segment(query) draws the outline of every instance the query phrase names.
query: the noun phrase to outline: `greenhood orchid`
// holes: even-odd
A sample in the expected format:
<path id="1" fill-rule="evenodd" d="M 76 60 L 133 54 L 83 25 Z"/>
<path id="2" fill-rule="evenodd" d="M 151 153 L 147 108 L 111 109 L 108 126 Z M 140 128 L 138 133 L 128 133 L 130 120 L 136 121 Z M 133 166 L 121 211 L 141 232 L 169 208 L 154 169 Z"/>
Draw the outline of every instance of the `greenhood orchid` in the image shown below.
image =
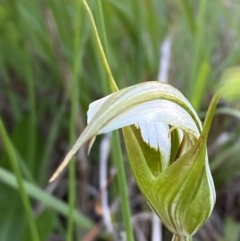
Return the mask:
<path id="1" fill-rule="evenodd" d="M 96 136 L 100 134 L 110 132 L 119 128 L 123 128 L 124 137 L 131 167 L 137 183 L 142 193 L 146 199 L 149 205 L 157 214 L 169 230 L 174 234 L 172 240 L 191 240 L 192 235 L 196 232 L 199 227 L 203 225 L 210 215 L 214 206 L 216 197 L 213 181 L 208 162 L 206 143 L 207 139 L 208 131 L 203 131 L 202 125 L 196 112 L 188 100 L 184 97 L 182 93 L 170 85 L 154 81 L 139 84 L 120 90 L 90 104 L 88 112 L 88 124 L 87 126 L 65 158 L 63 162 L 53 176 L 50 181 L 55 179 L 82 145 L 89 142 L 90 148 L 93 143 Z"/>

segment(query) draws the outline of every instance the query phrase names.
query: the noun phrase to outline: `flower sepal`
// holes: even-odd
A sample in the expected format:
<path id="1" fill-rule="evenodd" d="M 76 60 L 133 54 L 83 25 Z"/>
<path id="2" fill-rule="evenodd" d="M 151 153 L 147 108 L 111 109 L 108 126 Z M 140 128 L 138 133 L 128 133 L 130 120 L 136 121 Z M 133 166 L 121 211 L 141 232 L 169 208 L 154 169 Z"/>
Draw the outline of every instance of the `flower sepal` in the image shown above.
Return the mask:
<path id="1" fill-rule="evenodd" d="M 156 155 L 156 151 L 146 145 L 140 138 L 139 130 L 132 126 L 123 129 L 127 149 L 130 162 L 135 178 L 142 193 L 146 199 L 149 205 L 158 215 L 169 230 L 175 234 L 175 237 L 181 237 L 182 240 L 187 240 L 196 232 L 198 228 L 202 226 L 211 214 L 215 201 L 215 191 L 208 163 L 206 152 L 206 136 L 201 136 L 190 150 L 181 156 L 165 169 L 158 168 L 159 173 L 153 172 L 151 162 L 157 162 Z"/>

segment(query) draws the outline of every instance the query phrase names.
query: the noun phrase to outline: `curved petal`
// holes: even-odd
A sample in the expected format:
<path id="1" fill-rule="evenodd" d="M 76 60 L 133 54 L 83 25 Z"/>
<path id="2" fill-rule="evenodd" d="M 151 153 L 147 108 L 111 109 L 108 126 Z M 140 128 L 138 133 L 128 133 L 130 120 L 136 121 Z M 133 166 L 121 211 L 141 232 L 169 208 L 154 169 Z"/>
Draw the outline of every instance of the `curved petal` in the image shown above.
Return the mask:
<path id="1" fill-rule="evenodd" d="M 180 111 L 181 107 L 193 120 L 189 122 L 188 125 L 191 122 L 190 129 L 189 126 L 182 124 L 181 128 L 189 130 L 197 134 L 202 130 L 201 123 L 194 109 L 190 103 L 182 94 L 182 93 L 173 87 L 167 84 L 156 81 L 143 83 L 123 89 L 99 100 L 94 102 L 89 106 L 88 117 L 88 124 L 94 119 L 97 121 L 104 123 L 102 125 L 98 125 L 97 133 L 102 133 L 110 131 L 115 128 L 120 128 L 121 123 L 126 116 L 125 116 L 120 120 L 121 116 L 128 111 L 132 113 L 136 110 L 144 109 L 143 112 L 144 116 L 135 112 L 139 118 L 152 118 L 149 120 L 154 120 L 158 119 L 158 121 L 162 122 L 157 115 L 157 112 L 165 111 L 165 114 L 167 109 L 161 110 L 157 110 L 163 108 L 172 108 L 168 111 L 175 112 L 175 117 Z M 110 127 L 109 124 L 114 118 L 118 118 L 119 125 Z M 169 102 L 162 101 L 167 99 Z M 173 124 L 175 127 L 177 121 Z M 152 108 L 150 110 L 144 108 Z M 177 120 L 181 120 L 182 116 Z M 122 123 L 122 127 L 126 124 Z M 169 115 L 174 114 L 174 113 L 169 113 Z M 176 107 L 179 109 L 175 111 Z M 145 116 L 146 114 L 149 116 Z M 181 115 L 184 116 L 185 114 Z"/>
<path id="2" fill-rule="evenodd" d="M 162 123 L 170 125 L 183 130 L 188 133 L 192 134 L 197 138 L 199 137 L 200 133 L 196 124 L 188 112 L 184 109 L 175 103 L 167 100 L 161 100 L 157 99 L 136 105 L 125 110 L 114 117 L 112 117 L 111 113 L 106 113 L 105 119 L 107 122 L 105 126 L 98 130 L 97 134 L 107 133 L 108 132 L 127 126 L 138 123 L 142 121 L 157 123 Z M 96 103 L 97 108 L 101 109 L 101 106 Z M 115 108 L 119 108 L 117 104 Z"/>
<path id="3" fill-rule="evenodd" d="M 183 129 L 184 131 L 193 135 L 198 138 L 202 128 L 201 123 L 194 109 L 188 100 L 184 97 L 180 91 L 169 85 L 158 81 L 152 81 L 139 84 L 121 90 L 91 104 L 88 113 L 88 125 L 78 139 L 63 161 L 62 163 L 53 176 L 50 181 L 54 180 L 68 163 L 72 157 L 82 145 L 99 134 L 108 132 L 125 126 L 138 123 L 142 121 L 146 121 L 161 122 L 165 124 L 169 124 L 175 127 Z"/>

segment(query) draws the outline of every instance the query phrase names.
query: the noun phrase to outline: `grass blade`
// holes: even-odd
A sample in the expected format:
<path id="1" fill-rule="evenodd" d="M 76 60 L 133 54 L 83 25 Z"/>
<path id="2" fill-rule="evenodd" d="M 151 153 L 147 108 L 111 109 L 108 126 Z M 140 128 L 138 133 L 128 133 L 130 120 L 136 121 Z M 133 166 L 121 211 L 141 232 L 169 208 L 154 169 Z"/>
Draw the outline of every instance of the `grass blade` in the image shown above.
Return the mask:
<path id="1" fill-rule="evenodd" d="M 37 228 L 36 225 L 32 212 L 30 201 L 25 189 L 22 176 L 18 163 L 17 159 L 16 154 L 10 140 L 6 131 L 3 123 L 1 119 L 0 120 L 0 133 L 2 137 L 4 143 L 9 156 L 10 161 L 17 180 L 17 183 L 24 207 L 25 208 L 26 216 L 30 229 L 33 241 L 40 241 Z"/>

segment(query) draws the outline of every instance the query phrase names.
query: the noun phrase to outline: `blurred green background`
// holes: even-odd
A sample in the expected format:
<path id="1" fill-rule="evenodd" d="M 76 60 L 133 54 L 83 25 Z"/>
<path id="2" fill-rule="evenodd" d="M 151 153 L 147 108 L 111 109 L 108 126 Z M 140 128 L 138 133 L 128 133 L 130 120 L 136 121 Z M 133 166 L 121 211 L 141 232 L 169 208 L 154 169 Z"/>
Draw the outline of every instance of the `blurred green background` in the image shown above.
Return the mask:
<path id="1" fill-rule="evenodd" d="M 89 157 L 85 147 L 77 156 L 77 166 L 72 175 L 76 175 L 76 187 L 72 186 L 76 197 L 76 207 L 73 211 L 73 223 L 71 232 L 67 219 L 72 215 L 68 204 L 71 199 L 68 192 L 69 186 L 67 172 L 56 183 L 48 184 L 48 180 L 71 146 L 86 125 L 86 115 L 89 103 L 109 93 L 107 77 L 101 60 L 90 20 L 81 1 L 69 0 L 1 0 L 0 5 L 0 152 L 0 239 L 4 241 L 23 241 L 34 240 L 32 235 L 33 229 L 40 235 L 35 240 L 59 241 L 64 240 L 118 240 L 123 228 L 122 218 L 119 206 L 119 193 L 115 174 L 111 174 L 114 167 L 111 156 L 108 164 L 109 184 L 108 188 L 109 200 L 115 235 L 109 234 L 103 224 L 100 201 L 99 181 L 99 165 L 101 136 L 97 140 Z M 171 57 L 168 82 L 179 89 L 187 96 L 203 119 L 212 96 L 218 85 L 222 74 L 226 69 L 240 64 L 240 4 L 238 0 L 199 1 L 147 0 L 88 0 L 102 39 L 106 36 L 104 45 L 113 75 L 120 89 L 140 82 L 158 79 L 159 67 L 161 63 L 161 49 L 163 42 L 167 39 L 170 45 L 169 53 Z M 236 116 L 239 112 L 240 106 L 221 102 L 210 134 L 209 147 L 210 162 L 217 190 L 217 204 L 210 221 L 199 231 L 193 240 L 224 241 L 240 241 L 240 175 L 239 120 Z M 130 193 L 129 197 L 135 233 L 142 231 L 142 240 L 150 240 L 153 235 L 151 229 L 152 221 L 149 217 L 150 211 L 134 183 L 127 159 L 124 153 L 125 164 Z M 19 169 L 22 175 L 26 192 L 24 206 L 22 201 L 24 194 L 23 190 L 18 188 L 15 176 L 20 178 Z M 31 228 L 28 221 L 32 219 L 26 210 L 29 196 L 36 227 Z M 169 233 L 163 228 L 163 241 L 170 240 Z M 102 29 L 101 20 L 105 23 L 106 35 Z"/>

